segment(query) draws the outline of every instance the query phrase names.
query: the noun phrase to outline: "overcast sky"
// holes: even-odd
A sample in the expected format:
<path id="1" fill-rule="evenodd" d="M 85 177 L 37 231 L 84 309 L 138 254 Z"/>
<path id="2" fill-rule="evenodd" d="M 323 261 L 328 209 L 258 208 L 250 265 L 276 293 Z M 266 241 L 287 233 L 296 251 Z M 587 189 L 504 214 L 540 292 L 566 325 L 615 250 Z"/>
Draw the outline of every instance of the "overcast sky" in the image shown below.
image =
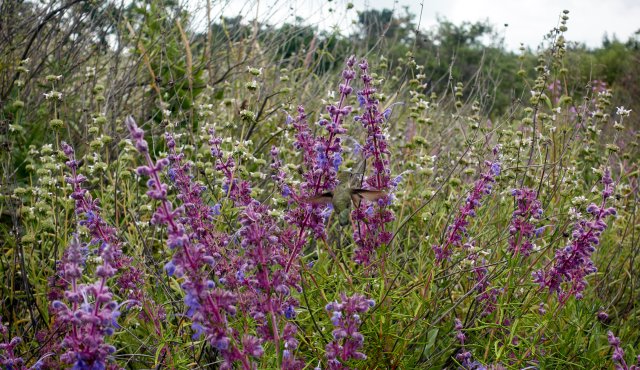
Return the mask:
<path id="1" fill-rule="evenodd" d="M 259 13 L 259 19 L 275 25 L 286 22 L 293 23 L 298 16 L 302 18 L 309 24 L 313 24 L 325 30 L 335 26 L 343 30 L 350 28 L 357 16 L 356 12 L 373 8 L 380 9 L 384 8 L 393 9 L 399 14 L 403 14 L 405 5 L 414 14 L 416 23 L 420 22 L 422 29 L 430 29 L 436 25 L 438 17 L 447 19 L 456 24 L 466 21 L 477 21 L 488 20 L 503 34 L 508 49 L 516 51 L 521 42 L 535 49 L 549 30 L 557 25 L 562 10 L 566 9 L 570 11 L 566 36 L 569 41 L 583 42 L 592 47 L 600 46 L 605 32 L 611 37 L 615 34 L 621 40 L 625 41 L 640 29 L 640 0 L 531 0 L 527 1 L 505 0 L 334 0 L 269 0 L 265 1 L 225 0 L 212 0 L 214 7 L 213 17 L 242 15 L 246 18 L 252 18 Z M 196 12 L 196 23 L 201 22 L 204 15 L 203 8 L 206 0 L 188 0 L 191 8 L 201 10 Z M 348 3 L 353 3 L 353 8 L 348 11 Z"/>

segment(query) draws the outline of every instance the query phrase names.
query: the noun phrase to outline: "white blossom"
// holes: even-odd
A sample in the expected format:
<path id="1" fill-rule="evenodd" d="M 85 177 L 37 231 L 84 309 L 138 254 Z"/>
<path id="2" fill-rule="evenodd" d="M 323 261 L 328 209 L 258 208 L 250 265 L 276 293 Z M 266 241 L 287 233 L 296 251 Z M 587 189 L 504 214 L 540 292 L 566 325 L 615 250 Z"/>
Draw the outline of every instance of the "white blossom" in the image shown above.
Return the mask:
<path id="1" fill-rule="evenodd" d="M 630 109 L 628 110 L 623 107 L 625 106 L 619 106 L 621 107 L 617 107 L 617 109 L 616 114 L 620 116 L 629 116 L 632 110 Z"/>

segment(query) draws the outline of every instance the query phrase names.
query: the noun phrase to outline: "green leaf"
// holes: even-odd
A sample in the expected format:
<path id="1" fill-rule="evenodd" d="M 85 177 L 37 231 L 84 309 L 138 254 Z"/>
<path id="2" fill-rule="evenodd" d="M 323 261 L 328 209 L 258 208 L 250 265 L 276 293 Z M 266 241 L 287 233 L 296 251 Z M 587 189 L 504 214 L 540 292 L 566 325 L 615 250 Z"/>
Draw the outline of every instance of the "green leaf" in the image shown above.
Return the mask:
<path id="1" fill-rule="evenodd" d="M 495 341 L 494 344 L 494 353 L 496 353 L 496 361 L 500 360 L 502 353 L 504 350 L 505 346 L 500 346 L 499 343 L 500 345 L 499 341 Z"/>
<path id="2" fill-rule="evenodd" d="M 546 104 L 549 109 L 550 110 L 554 109 L 550 99 L 546 94 L 542 94 L 541 96 L 544 100 Z"/>
<path id="3" fill-rule="evenodd" d="M 430 356 L 435 345 L 435 342 L 437 338 L 439 331 L 438 327 L 434 329 L 432 329 L 427 332 L 427 341 L 422 352 L 422 357 L 425 358 Z"/>

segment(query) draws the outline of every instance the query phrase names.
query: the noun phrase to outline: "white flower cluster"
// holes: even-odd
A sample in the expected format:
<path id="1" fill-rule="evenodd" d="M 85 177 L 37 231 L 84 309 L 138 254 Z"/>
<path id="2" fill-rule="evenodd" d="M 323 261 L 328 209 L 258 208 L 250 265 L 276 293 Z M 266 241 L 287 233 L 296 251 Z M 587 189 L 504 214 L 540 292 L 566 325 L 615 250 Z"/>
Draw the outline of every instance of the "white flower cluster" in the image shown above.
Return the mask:
<path id="1" fill-rule="evenodd" d="M 625 106 L 619 106 L 621 107 L 617 107 L 616 114 L 620 116 L 624 116 L 628 117 L 630 114 L 632 110 L 628 109 L 628 110 L 623 107 Z"/>
<path id="2" fill-rule="evenodd" d="M 49 91 L 51 92 L 45 93 L 43 94 L 46 100 L 53 99 L 55 99 L 61 101 L 62 99 L 62 93 L 54 90 Z"/>

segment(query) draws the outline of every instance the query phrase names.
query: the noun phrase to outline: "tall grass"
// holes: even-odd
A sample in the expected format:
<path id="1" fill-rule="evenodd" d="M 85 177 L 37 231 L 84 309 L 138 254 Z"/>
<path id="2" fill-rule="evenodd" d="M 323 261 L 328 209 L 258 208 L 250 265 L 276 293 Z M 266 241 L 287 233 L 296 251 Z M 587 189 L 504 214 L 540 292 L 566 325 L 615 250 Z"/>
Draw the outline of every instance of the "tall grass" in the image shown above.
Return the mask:
<path id="1" fill-rule="evenodd" d="M 564 11 L 531 68 L 523 53 L 511 104 L 502 114 L 494 111 L 497 72 L 483 65 L 469 82 L 450 79 L 434 88 L 426 66 L 412 53 L 393 59 L 385 57 L 385 43 L 353 43 L 341 36 L 305 38 L 306 27 L 282 27 L 279 32 L 260 32 L 226 17 L 202 34 L 189 28 L 189 14 L 162 2 L 124 6 L 109 2 L 90 4 L 71 2 L 45 4 L 3 3 L 3 23 L 8 26 L 0 65 L 2 176 L 0 271 L 0 364 L 6 368 L 135 368 L 394 368 L 634 368 L 638 351 L 638 161 L 636 112 L 611 105 L 615 93 L 594 76 L 585 87 L 574 74 L 564 34 L 569 16 Z"/>

